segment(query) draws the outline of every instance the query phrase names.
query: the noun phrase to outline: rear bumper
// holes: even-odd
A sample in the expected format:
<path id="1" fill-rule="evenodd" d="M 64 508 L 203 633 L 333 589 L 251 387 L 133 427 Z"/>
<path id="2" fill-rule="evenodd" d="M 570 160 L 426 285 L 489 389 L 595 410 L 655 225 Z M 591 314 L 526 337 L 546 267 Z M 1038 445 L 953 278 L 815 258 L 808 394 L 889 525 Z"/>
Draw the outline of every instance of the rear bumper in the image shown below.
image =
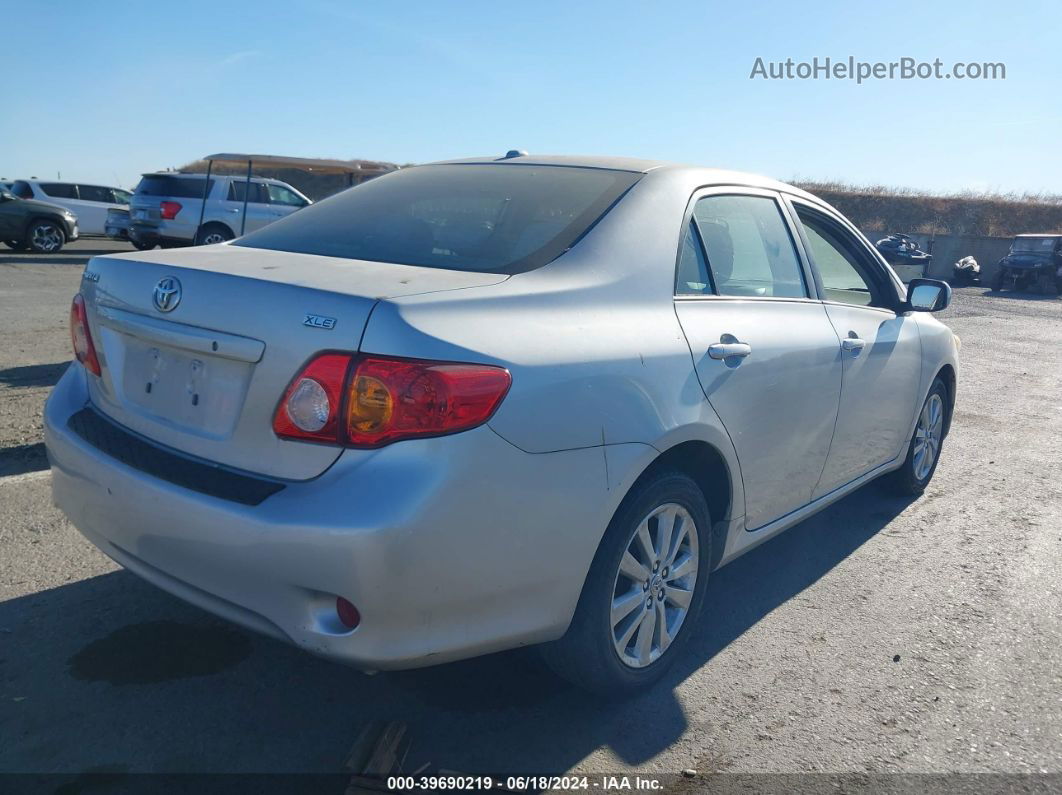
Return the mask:
<path id="1" fill-rule="evenodd" d="M 560 637 L 570 621 L 587 571 L 611 511 L 600 448 L 535 455 L 523 453 L 485 427 L 450 437 L 403 442 L 374 451 L 347 451 L 328 471 L 311 481 L 292 482 L 257 506 L 243 505 L 185 489 L 120 463 L 72 432 L 66 422 L 88 402 L 84 369 L 74 364 L 63 377 L 45 405 L 45 437 L 53 472 L 53 500 L 88 539 L 120 564 L 167 591 L 244 626 L 292 642 L 309 651 L 371 669 L 417 667 Z M 355 631 L 347 631 L 335 617 L 335 596 L 343 596 L 357 605 L 363 620 Z"/>
<path id="2" fill-rule="evenodd" d="M 147 245 L 161 244 L 175 246 L 185 246 L 192 245 L 194 241 L 192 237 L 176 236 L 168 228 L 150 223 L 134 223 L 129 224 L 127 232 L 130 239 L 139 243 Z"/>

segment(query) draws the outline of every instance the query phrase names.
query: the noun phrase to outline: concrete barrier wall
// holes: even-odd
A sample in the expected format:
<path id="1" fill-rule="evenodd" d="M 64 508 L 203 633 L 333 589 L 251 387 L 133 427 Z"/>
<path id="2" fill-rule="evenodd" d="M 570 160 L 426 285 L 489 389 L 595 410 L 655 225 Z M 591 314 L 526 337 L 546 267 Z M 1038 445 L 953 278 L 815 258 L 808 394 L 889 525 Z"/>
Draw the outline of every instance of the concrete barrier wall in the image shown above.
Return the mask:
<path id="1" fill-rule="evenodd" d="M 966 256 L 973 256 L 980 266 L 982 283 L 989 284 L 996 274 L 998 261 L 1008 253 L 1013 238 L 942 235 L 932 236 L 913 234 L 911 236 L 918 244 L 920 249 L 934 255 L 926 277 L 946 280 L 950 280 L 954 263 Z M 872 243 L 886 236 L 882 232 L 864 233 Z"/>

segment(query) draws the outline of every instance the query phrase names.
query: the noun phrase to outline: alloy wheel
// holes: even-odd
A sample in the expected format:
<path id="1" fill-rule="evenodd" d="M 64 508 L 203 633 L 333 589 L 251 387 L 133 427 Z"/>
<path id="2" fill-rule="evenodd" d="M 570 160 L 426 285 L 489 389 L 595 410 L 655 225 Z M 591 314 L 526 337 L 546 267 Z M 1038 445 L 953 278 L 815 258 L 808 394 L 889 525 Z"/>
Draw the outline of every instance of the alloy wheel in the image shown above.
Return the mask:
<path id="1" fill-rule="evenodd" d="M 653 663 L 665 653 L 679 632 L 689 611 L 697 581 L 699 560 L 697 527 L 689 512 L 677 503 L 666 503 L 655 508 L 638 524 L 626 547 L 614 582 L 610 620 L 614 648 L 623 664 L 633 668 L 643 668 Z"/>
<path id="2" fill-rule="evenodd" d="M 47 252 L 57 251 L 62 246 L 62 238 L 58 229 L 50 224 L 41 224 L 34 228 L 32 234 L 32 239 L 33 247 L 40 251 Z"/>
<path id="3" fill-rule="evenodd" d="M 913 455 L 913 466 L 915 478 L 920 481 L 928 477 L 938 456 L 942 436 L 944 412 L 943 402 L 939 394 L 932 394 L 927 400 L 919 417 L 915 433 L 915 443 Z"/>

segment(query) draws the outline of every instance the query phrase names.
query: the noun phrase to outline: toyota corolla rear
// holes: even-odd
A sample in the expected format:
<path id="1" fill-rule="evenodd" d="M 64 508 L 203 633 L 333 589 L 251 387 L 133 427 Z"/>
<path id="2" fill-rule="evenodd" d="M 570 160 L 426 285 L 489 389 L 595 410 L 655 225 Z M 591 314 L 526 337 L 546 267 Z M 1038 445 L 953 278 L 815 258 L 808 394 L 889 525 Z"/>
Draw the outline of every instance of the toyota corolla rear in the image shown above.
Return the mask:
<path id="1" fill-rule="evenodd" d="M 485 323 L 482 344 L 459 343 L 401 324 L 404 301 L 415 300 L 421 312 L 451 313 L 454 327 L 486 322 L 482 311 L 466 317 L 456 295 L 487 298 L 508 280 L 546 264 L 570 249 L 640 176 L 629 171 L 453 164 L 400 171 L 318 204 L 232 244 L 91 259 L 70 312 L 75 361 L 49 398 L 45 419 L 55 501 L 82 533 L 117 562 L 166 590 L 236 622 L 367 668 L 417 666 L 558 637 L 570 617 L 598 536 L 572 540 L 571 527 L 602 525 L 602 456 L 593 447 L 535 456 L 506 441 L 488 425 L 516 385 L 508 362 L 492 354 L 489 337 L 505 325 Z M 374 327 L 374 313 L 389 321 Z"/>

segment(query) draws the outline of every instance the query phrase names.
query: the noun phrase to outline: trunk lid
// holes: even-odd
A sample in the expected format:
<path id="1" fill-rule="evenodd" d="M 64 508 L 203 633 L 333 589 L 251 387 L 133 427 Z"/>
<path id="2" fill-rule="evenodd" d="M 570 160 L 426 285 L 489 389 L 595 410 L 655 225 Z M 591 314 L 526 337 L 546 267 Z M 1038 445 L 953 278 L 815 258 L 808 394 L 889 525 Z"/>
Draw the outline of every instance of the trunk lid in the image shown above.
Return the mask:
<path id="1" fill-rule="evenodd" d="M 459 272 L 221 245 L 92 258 L 82 283 L 91 331 L 103 370 L 101 379 L 90 378 L 90 398 L 97 408 L 122 425 L 164 446 L 230 467 L 279 478 L 299 480 L 316 477 L 335 461 L 341 451 L 338 447 L 279 439 L 272 431 L 272 416 L 287 384 L 313 355 L 324 350 L 357 350 L 370 313 L 378 299 L 493 284 L 506 280 L 504 275 Z"/>

